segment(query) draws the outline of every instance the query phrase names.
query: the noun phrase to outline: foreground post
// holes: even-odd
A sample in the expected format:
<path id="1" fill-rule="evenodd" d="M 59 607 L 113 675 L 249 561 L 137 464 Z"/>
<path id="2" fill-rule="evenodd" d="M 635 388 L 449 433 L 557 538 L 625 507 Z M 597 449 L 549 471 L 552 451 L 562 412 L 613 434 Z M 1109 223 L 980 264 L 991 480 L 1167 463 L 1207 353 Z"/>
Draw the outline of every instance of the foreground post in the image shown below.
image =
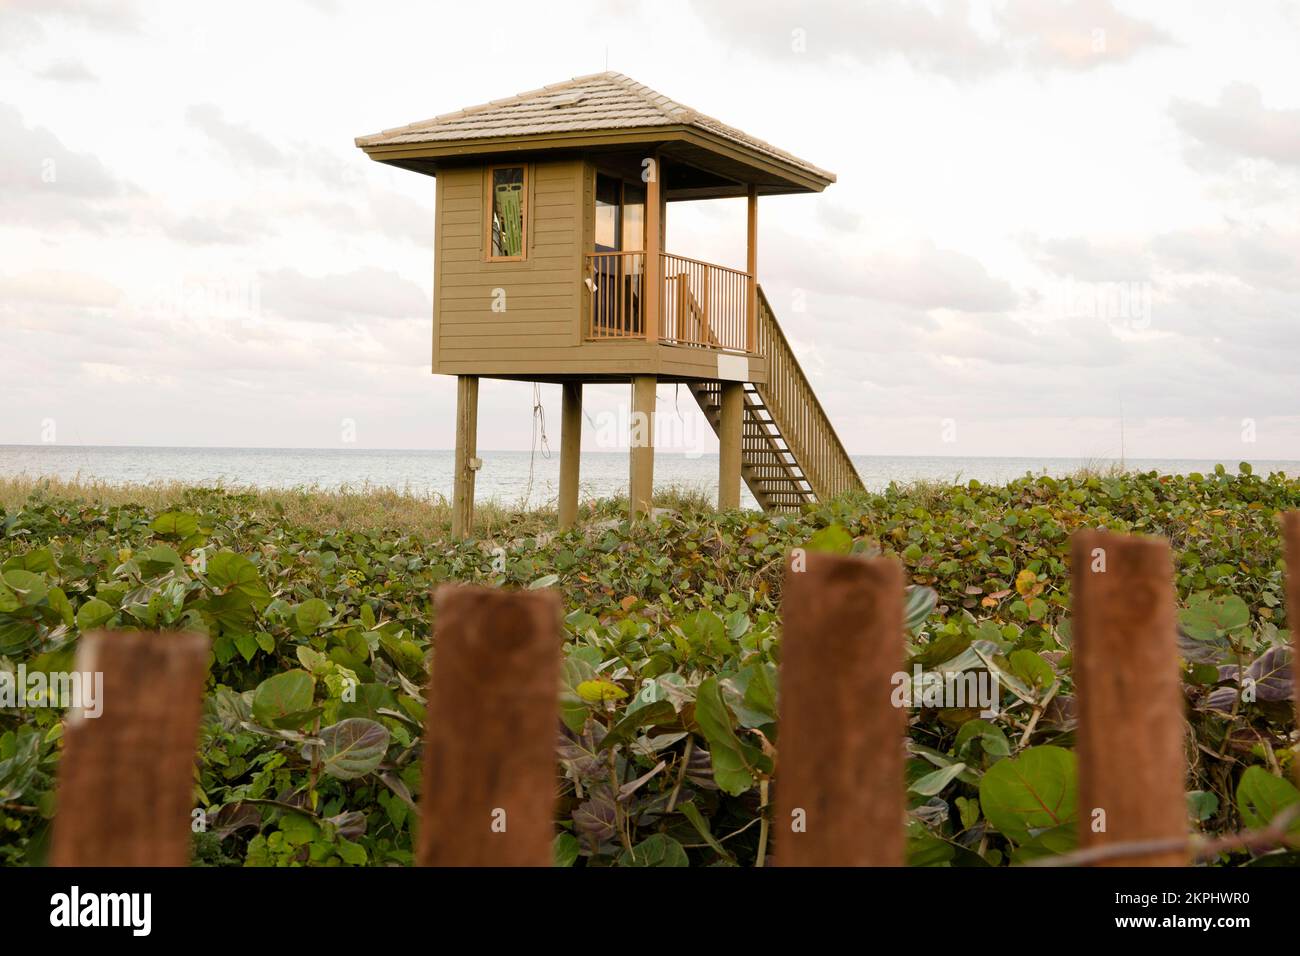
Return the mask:
<path id="1" fill-rule="evenodd" d="M 1079 820 L 1080 846 L 1085 849 L 1136 841 L 1180 841 L 1189 837 L 1185 797 L 1184 702 L 1180 686 L 1171 554 L 1168 543 L 1161 539 L 1081 529 L 1072 538 L 1073 624 L 1073 664 L 1078 706 Z M 1180 866 L 1190 862 L 1187 848 L 1120 856 L 1101 865 L 1142 866 Z"/>
<path id="2" fill-rule="evenodd" d="M 903 576 L 900 564 L 890 558 L 863 559 L 796 550 L 787 564 L 783 594 L 779 764 L 776 781 L 777 809 L 773 827 L 776 856 L 781 866 L 898 866 L 904 863 L 905 796 L 903 774 L 906 711 L 892 702 L 893 676 L 903 668 Z"/>
<path id="3" fill-rule="evenodd" d="M 209 655 L 207 638 L 199 634 L 99 632 L 81 636 L 75 669 L 83 676 L 83 706 L 70 709 L 65 726 L 50 863 L 56 866 L 183 866 L 189 863 L 198 729 Z M 97 699 L 86 699 L 86 688 L 102 689 Z"/>
<path id="4" fill-rule="evenodd" d="M 453 488 L 452 535 L 458 539 L 466 538 L 472 533 L 476 471 L 481 464 L 477 456 L 477 412 L 479 381 L 477 376 L 462 375 L 457 377 L 457 407 Z"/>
<path id="5" fill-rule="evenodd" d="M 560 529 L 572 528 L 576 522 L 578 507 L 580 467 L 582 411 L 582 382 L 565 382 L 562 386 L 562 401 L 559 496 L 558 505 L 558 525 Z"/>
<path id="6" fill-rule="evenodd" d="M 744 387 L 740 382 L 725 381 L 720 383 L 719 456 L 719 477 L 718 510 L 723 511 L 740 508 Z"/>
<path id="7" fill-rule="evenodd" d="M 654 432 L 654 419 L 656 400 L 656 376 L 633 376 L 632 387 L 630 426 L 630 464 L 629 507 L 630 517 L 634 519 L 651 511 L 653 496 Z"/>
<path id="8" fill-rule="evenodd" d="M 436 630 L 425 735 L 424 782 L 418 863 L 427 866 L 550 866 L 556 784 L 555 738 L 557 725 L 560 658 L 560 604 L 553 591 L 515 592 L 447 584 L 435 594 Z"/>
<path id="9" fill-rule="evenodd" d="M 1292 666 L 1293 680 L 1300 691 L 1300 511 L 1283 512 L 1282 519 L 1286 565 L 1286 607 L 1292 642 Z M 1300 709 L 1300 692 L 1295 697 L 1297 708 Z"/>

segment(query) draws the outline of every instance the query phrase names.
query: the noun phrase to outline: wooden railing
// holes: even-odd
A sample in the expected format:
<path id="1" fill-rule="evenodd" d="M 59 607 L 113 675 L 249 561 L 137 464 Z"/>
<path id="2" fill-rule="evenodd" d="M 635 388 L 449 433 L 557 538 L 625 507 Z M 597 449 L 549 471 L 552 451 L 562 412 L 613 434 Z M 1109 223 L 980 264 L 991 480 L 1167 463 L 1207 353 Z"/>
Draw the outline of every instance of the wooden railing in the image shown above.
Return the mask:
<path id="1" fill-rule="evenodd" d="M 659 341 L 670 344 L 738 351 L 753 351 L 748 340 L 747 318 L 749 275 L 738 270 L 662 252 L 660 259 L 662 281 L 658 317 Z M 586 337 L 590 340 L 645 338 L 645 252 L 600 252 L 587 254 L 587 278 L 591 307 Z"/>
<path id="2" fill-rule="evenodd" d="M 775 318 L 762 289 L 758 286 L 758 312 L 756 352 L 768 360 L 768 382 L 756 387 L 773 420 L 819 499 L 824 501 L 845 491 L 864 487 L 858 474 Z"/>
<path id="3" fill-rule="evenodd" d="M 660 327 L 662 342 L 748 352 L 747 314 L 749 275 L 741 271 L 693 259 L 665 253 L 661 258 L 661 273 L 664 278 Z"/>
<path id="4" fill-rule="evenodd" d="M 593 340 L 622 339 L 637 339 L 645 336 L 644 296 L 645 290 L 645 252 L 599 252 L 587 254 L 587 280 L 591 303 L 590 316 L 587 338 Z"/>

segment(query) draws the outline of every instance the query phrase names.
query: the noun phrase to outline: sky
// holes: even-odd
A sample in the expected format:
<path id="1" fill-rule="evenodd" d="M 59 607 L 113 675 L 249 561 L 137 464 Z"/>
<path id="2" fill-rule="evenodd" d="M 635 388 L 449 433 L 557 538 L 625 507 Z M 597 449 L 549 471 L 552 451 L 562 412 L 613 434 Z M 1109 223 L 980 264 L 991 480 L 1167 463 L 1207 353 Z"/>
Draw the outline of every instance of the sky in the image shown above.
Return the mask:
<path id="1" fill-rule="evenodd" d="M 768 197 L 760 202 L 759 281 L 847 449 L 853 454 L 1300 459 L 1300 3 L 1295 0 L 1053 0 L 798 2 L 680 0 L 465 4 L 285 0 L 212 6 L 139 0 L 0 0 L 0 442 L 199 446 L 451 448 L 456 382 L 429 372 L 435 180 L 368 160 L 353 138 L 608 68 L 837 173 L 822 195 Z M 743 201 L 675 203 L 669 209 L 668 250 L 727 264 L 744 264 Z M 528 449 L 536 439 L 532 385 L 486 381 L 480 390 L 480 449 Z M 588 386 L 584 448 L 601 444 L 599 422 L 627 412 L 626 386 Z M 712 440 L 687 391 L 660 385 L 659 408 L 696 447 Z M 558 447 L 559 387 L 540 387 L 550 444 Z"/>

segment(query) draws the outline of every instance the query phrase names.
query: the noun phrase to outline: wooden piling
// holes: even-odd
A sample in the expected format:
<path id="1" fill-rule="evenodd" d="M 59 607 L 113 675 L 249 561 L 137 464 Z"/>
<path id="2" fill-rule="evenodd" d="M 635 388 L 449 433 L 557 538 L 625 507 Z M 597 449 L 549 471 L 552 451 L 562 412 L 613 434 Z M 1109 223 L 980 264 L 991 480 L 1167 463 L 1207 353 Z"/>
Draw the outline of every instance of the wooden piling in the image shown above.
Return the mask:
<path id="1" fill-rule="evenodd" d="M 559 600 L 552 591 L 518 592 L 448 584 L 436 590 L 434 656 L 425 730 L 424 779 L 418 862 L 426 866 L 550 866 L 556 786 L 556 740 L 561 637 Z"/>
<path id="2" fill-rule="evenodd" d="M 898 866 L 904 863 L 905 796 L 903 770 L 906 711 L 893 703 L 894 675 L 903 670 L 903 572 L 895 559 L 868 559 L 795 551 L 787 562 L 783 595 L 783 631 L 780 672 L 780 734 L 773 833 L 776 859 L 783 866 Z"/>
<path id="3" fill-rule="evenodd" d="M 452 533 L 454 538 L 462 539 L 472 535 L 476 473 L 480 465 L 477 455 L 477 415 L 479 380 L 477 376 L 461 375 L 457 378 L 456 426 L 453 487 Z"/>
<path id="4" fill-rule="evenodd" d="M 558 500 L 558 525 L 561 530 L 573 527 L 577 518 L 579 494 L 583 384 L 579 381 L 562 383 L 562 392 L 559 495 Z"/>
<path id="5" fill-rule="evenodd" d="M 722 511 L 739 508 L 742 460 L 742 444 L 744 405 L 744 383 L 725 381 L 720 383 L 719 458 L 719 476 L 718 509 Z"/>
<path id="6" fill-rule="evenodd" d="M 69 709 L 64 731 L 50 863 L 56 866 L 184 866 L 189 862 L 194 807 L 196 749 L 209 652 L 208 638 L 193 633 L 99 632 L 82 635 L 74 668 L 83 680 L 101 680 L 99 700 L 82 699 L 85 706 Z"/>
<path id="7" fill-rule="evenodd" d="M 1073 670 L 1078 706 L 1079 833 L 1081 849 L 1141 841 L 1175 841 L 1187 839 L 1189 828 L 1185 796 L 1184 705 L 1178 661 L 1172 559 L 1166 540 L 1087 529 L 1076 532 L 1072 540 L 1073 622 Z M 1099 865 L 1180 866 L 1190 862 L 1187 848 L 1116 857 Z"/>
<path id="8" fill-rule="evenodd" d="M 633 376 L 631 390 L 629 516 L 634 519 L 651 512 L 653 497 L 654 435 L 654 421 L 656 402 L 656 376 Z"/>

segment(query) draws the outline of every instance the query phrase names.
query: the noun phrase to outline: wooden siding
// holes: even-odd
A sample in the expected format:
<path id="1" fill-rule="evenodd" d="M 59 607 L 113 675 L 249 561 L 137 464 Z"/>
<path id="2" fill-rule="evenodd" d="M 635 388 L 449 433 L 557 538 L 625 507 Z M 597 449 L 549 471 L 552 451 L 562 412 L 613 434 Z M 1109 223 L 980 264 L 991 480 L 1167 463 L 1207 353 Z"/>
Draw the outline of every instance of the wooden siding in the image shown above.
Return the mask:
<path id="1" fill-rule="evenodd" d="M 524 359 L 547 364 L 576 358 L 581 307 L 584 162 L 573 160 L 530 163 L 527 179 L 526 259 L 488 262 L 486 166 L 470 166 L 440 171 L 435 249 L 434 372 L 462 374 L 515 367 Z M 504 291 L 505 311 L 493 311 L 496 288 Z"/>
<path id="2" fill-rule="evenodd" d="M 667 382 L 718 378 L 718 352 L 712 349 L 648 343 L 643 339 L 601 342 L 585 341 L 592 300 L 585 283 L 586 251 L 594 247 L 595 165 L 586 159 L 571 159 L 529 163 L 525 260 L 489 261 L 485 223 L 488 199 L 487 164 L 440 169 L 437 179 L 437 216 L 434 259 L 433 372 L 443 374 L 543 380 L 609 380 L 652 374 Z M 762 356 L 749 355 L 749 381 L 766 383 L 768 362 Z M 493 312 L 494 289 L 505 290 L 505 312 Z"/>

